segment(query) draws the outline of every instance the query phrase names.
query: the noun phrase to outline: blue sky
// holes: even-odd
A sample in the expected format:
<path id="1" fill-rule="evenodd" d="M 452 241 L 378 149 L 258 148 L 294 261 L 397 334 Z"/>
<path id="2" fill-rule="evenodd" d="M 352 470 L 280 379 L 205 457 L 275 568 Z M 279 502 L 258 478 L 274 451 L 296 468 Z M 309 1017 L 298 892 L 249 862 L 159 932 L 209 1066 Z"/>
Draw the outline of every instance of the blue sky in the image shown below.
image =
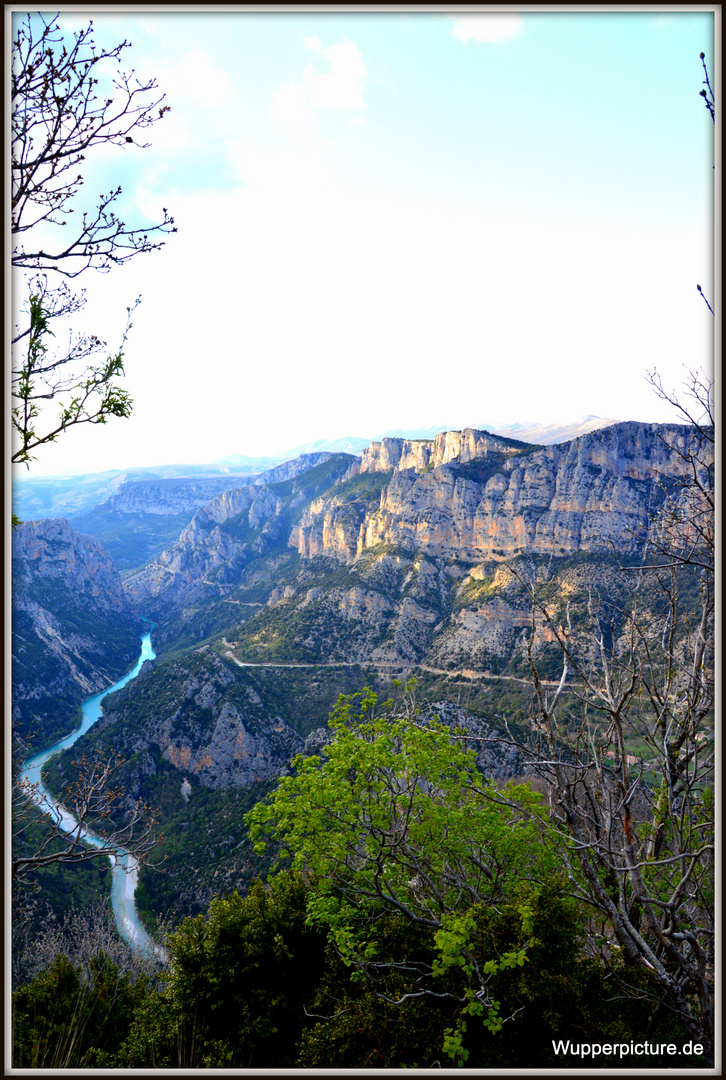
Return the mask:
<path id="1" fill-rule="evenodd" d="M 713 125 L 700 97 L 703 50 L 713 72 L 713 13 L 690 6 L 682 12 L 509 12 L 452 16 L 444 12 L 102 12 L 92 15 L 100 43 L 130 39 L 129 64 L 157 80 L 172 111 L 149 132 L 152 148 L 88 157 L 87 193 L 121 183 L 130 208 L 153 219 L 167 205 L 180 228 L 162 249 L 106 276 L 85 274 L 90 325 L 113 343 L 120 336 L 127 304 L 142 293 L 126 355 L 126 386 L 136 402 L 132 419 L 69 434 L 37 459 L 35 474 L 214 459 L 233 453 L 269 455 L 311 440 L 349 435 L 372 437 L 390 428 L 489 426 L 597 415 L 619 419 L 671 419 L 645 382 L 646 371 L 656 365 L 667 385 L 679 386 L 686 367 L 711 365 L 713 322 L 695 286 L 713 296 Z M 70 13 L 61 18 L 70 30 L 88 17 Z"/>

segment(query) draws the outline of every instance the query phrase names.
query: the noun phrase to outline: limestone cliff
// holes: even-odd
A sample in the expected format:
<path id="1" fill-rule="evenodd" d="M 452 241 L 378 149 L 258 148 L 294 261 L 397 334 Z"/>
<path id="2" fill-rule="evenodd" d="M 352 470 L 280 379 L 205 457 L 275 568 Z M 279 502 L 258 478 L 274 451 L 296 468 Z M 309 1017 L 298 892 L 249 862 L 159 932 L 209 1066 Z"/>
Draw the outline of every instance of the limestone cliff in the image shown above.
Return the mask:
<path id="1" fill-rule="evenodd" d="M 174 516 L 181 514 L 193 514 L 196 509 L 210 501 L 225 491 L 246 481 L 228 477 L 200 477 L 196 478 L 176 478 L 125 482 L 116 493 L 98 506 L 96 513 L 122 514 L 126 515 L 139 514 Z"/>
<path id="2" fill-rule="evenodd" d="M 255 479 L 254 484 L 259 485 L 269 485 L 291 480 L 313 469 L 330 461 L 335 456 L 330 451 L 319 452 L 302 454 L 268 470 Z"/>
<path id="3" fill-rule="evenodd" d="M 531 444 L 494 435 L 488 432 L 467 428 L 460 431 L 443 431 L 431 440 L 387 438 L 374 442 L 361 453 L 360 472 L 384 472 L 392 469 L 399 471 L 412 469 L 419 471 L 429 468 L 434 468 L 453 462 L 463 463 L 486 457 L 490 454 L 500 454 L 507 458 L 531 448 Z"/>
<path id="4" fill-rule="evenodd" d="M 662 498 L 662 478 L 680 475 L 685 467 L 679 454 L 694 437 L 686 426 L 621 423 L 560 445 L 531 449 L 474 431 L 446 433 L 429 442 L 411 443 L 404 440 L 387 440 L 374 445 L 361 462 L 361 472 L 393 470 L 376 506 L 350 505 L 342 493 L 331 493 L 312 504 L 291 535 L 291 542 L 302 555 L 329 554 L 349 560 L 382 543 L 441 557 L 478 561 L 485 558 L 507 558 L 519 553 L 564 555 L 580 551 L 635 551 L 643 543 L 650 515 Z"/>
<path id="5" fill-rule="evenodd" d="M 354 460 L 350 455 L 322 453 L 308 455 L 273 470 L 258 482 L 227 491 L 197 511 L 177 541 L 141 570 L 131 574 L 125 580 L 126 593 L 162 624 L 158 637 L 162 643 L 181 630 L 180 621 L 187 624 L 193 640 L 200 640 L 221 622 L 215 614 L 209 623 L 204 613 L 212 601 L 224 599 L 229 591 L 245 576 L 249 576 L 260 561 L 287 550 L 289 536 L 295 521 L 313 498 L 332 487 L 346 472 Z M 177 620 L 172 627 L 170 618 Z"/>
<path id="6" fill-rule="evenodd" d="M 74 532 L 66 519 L 50 519 L 22 524 L 13 534 L 13 720 L 22 738 L 35 731 L 37 745 L 67 733 L 74 727 L 78 705 L 87 697 L 114 682 L 136 660 L 143 624 L 125 596 L 118 571 L 100 544 L 92 538 Z"/>
<path id="7" fill-rule="evenodd" d="M 197 655 L 191 661 L 175 662 L 164 668 L 160 676 L 152 666 L 140 675 L 132 691 L 111 702 L 96 730 L 102 742 L 105 730 L 113 728 L 122 742 L 125 755 L 138 754 L 155 747 L 166 761 L 206 787 L 219 788 L 246 785 L 275 778 L 287 770 L 287 763 L 293 755 L 303 749 L 304 741 L 281 716 L 270 713 L 257 692 L 229 664 L 213 654 Z M 145 695 L 152 694 L 154 709 L 141 726 L 130 718 L 129 705 Z M 154 693 L 159 684 L 174 688 L 172 696 L 153 698 Z"/>
<path id="8" fill-rule="evenodd" d="M 370 662 L 385 666 L 420 663 L 427 657 L 437 666 L 470 666 L 473 653 L 479 667 L 502 662 L 531 623 L 529 606 L 519 589 L 506 589 L 493 571 L 511 558 L 637 557 L 645 551 L 650 521 L 673 477 L 684 471 L 684 454 L 695 435 L 687 426 L 622 423 L 553 447 L 529 447 L 474 431 L 446 433 L 430 441 L 385 440 L 359 464 L 348 458 L 322 465 L 285 484 L 250 486 L 224 495 L 197 513 L 177 543 L 129 583 L 135 596 L 161 625 L 157 637 L 161 649 L 175 641 L 196 642 L 226 632 L 239 643 L 239 658 L 255 662 Z M 493 589 L 468 588 L 478 575 L 493 579 Z"/>

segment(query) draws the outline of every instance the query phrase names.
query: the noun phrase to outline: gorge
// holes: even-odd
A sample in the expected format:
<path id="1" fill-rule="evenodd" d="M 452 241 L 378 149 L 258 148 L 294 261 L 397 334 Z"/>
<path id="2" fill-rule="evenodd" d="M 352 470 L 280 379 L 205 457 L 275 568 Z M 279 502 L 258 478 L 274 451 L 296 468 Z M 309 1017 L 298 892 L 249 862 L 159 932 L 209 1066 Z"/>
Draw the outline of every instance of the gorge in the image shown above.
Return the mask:
<path id="1" fill-rule="evenodd" d="M 146 661 L 153 659 L 155 655 L 151 643 L 151 632 L 146 632 L 141 639 L 141 652 L 136 665 L 124 676 L 105 691 L 91 697 L 81 705 L 81 722 L 75 730 L 52 746 L 37 752 L 19 767 L 18 783 L 29 792 L 31 800 L 42 813 L 48 816 L 61 833 L 75 837 L 76 842 L 101 850 L 106 842 L 84 825 L 80 825 L 71 812 L 49 793 L 42 781 L 44 766 L 57 755 L 70 749 L 101 717 L 101 705 L 106 694 L 120 690 L 136 678 Z M 109 857 L 111 865 L 111 894 L 113 910 L 119 935 L 136 949 L 146 954 L 158 953 L 163 959 L 166 955 L 164 950 L 153 942 L 140 922 L 135 907 L 134 896 L 138 875 L 138 862 L 130 852 L 121 849 Z"/>
<path id="2" fill-rule="evenodd" d="M 427 942 L 432 926 L 446 938 L 449 916 L 439 912 L 466 882 L 485 921 L 492 903 L 480 864 L 499 882 L 497 845 L 511 835 L 487 815 L 493 806 L 527 839 L 516 859 L 544 861 L 524 877 L 537 884 L 530 903 L 560 903 L 557 866 L 579 878 L 572 850 L 560 844 L 564 804 L 573 830 L 585 830 L 577 852 L 598 852 L 606 835 L 605 867 L 631 857 L 620 849 L 638 829 L 641 853 L 692 841 L 660 837 L 666 752 L 687 755 L 668 797 L 680 807 L 684 780 L 705 826 L 713 752 L 707 508 L 714 463 L 707 434 L 695 426 L 629 423 L 592 431 L 565 443 L 539 446 L 469 428 L 428 439 L 386 438 L 355 454 L 322 450 L 227 483 L 191 477 L 133 481 L 73 521 L 52 518 L 22 525 L 15 536 L 15 732 L 27 758 L 30 738 L 53 747 L 28 762 L 59 808 L 65 791 L 83 789 L 83 762 L 120 757 L 115 792 L 99 834 L 119 835 L 141 804 L 158 812 L 159 838 L 148 865 L 115 863 L 111 894 L 119 930 L 138 948 L 175 962 L 163 968 L 162 984 L 181 978 L 205 934 L 208 949 L 222 948 L 222 984 L 233 975 L 216 919 L 256 918 L 283 893 L 312 912 L 336 935 L 338 909 L 355 924 L 373 895 L 396 942 L 397 913 L 407 912 L 423 972 L 437 973 Z M 259 831 L 275 805 L 298 843 L 321 843 L 323 884 L 344 864 L 343 897 L 362 873 L 370 820 L 371 878 L 360 883 L 366 902 L 330 907 L 309 861 L 300 879 L 277 868 L 279 833 L 260 845 Z M 523 958 L 544 966 L 547 995 L 552 961 L 523 936 L 530 904 L 502 916 Z M 304 1022 L 324 1039 L 310 1060 L 325 1058 L 325 996 L 312 999 L 322 953 L 312 967 Z M 140 663 L 106 690 L 137 651 L 142 616 L 155 622 L 153 650 L 147 633 Z M 597 983 L 610 968 L 581 952 L 573 936 L 567 965 L 584 964 Z M 416 806 L 397 880 L 402 800 Z M 706 888 L 710 863 L 689 857 L 688 890 Z M 666 712 L 680 742 L 664 752 L 654 703 Z M 124 569 L 115 568 L 98 537 L 113 534 Z M 260 946 L 274 951 L 291 931 L 288 923 Z M 74 713 L 92 690 L 79 729 L 67 737 Z M 334 846 L 350 826 L 349 853 L 340 863 Z M 252 981 L 243 993 L 257 996 L 262 976 L 252 959 Z M 391 798 L 387 825 L 368 815 Z M 600 941 L 603 950 L 619 949 L 611 930 Z M 453 894 L 434 882 L 453 873 Z M 147 1051 L 128 1045 L 126 1052 L 138 1063 Z M 371 943 L 355 961 L 368 970 Z M 426 838 L 444 829 L 433 853 Z M 688 694 L 670 686 L 689 677 Z M 342 995 L 356 994 L 346 974 Z M 75 521 L 98 536 L 75 532 Z"/>
<path id="3" fill-rule="evenodd" d="M 293 754 L 314 752 L 327 739 L 327 716 L 337 697 L 370 684 L 383 693 L 393 679 L 416 675 L 426 706 L 440 714 L 454 704 L 510 720 L 526 710 L 529 673 L 523 648 L 534 617 L 521 574 L 555 600 L 605 590 L 611 604 L 628 605 L 637 581 L 618 567 L 644 560 L 652 516 L 679 478 L 696 433 L 685 426 L 621 423 L 545 448 L 467 428 L 426 440 L 384 439 L 355 456 L 328 452 L 309 454 L 215 493 L 221 478 L 134 482 L 82 519 L 84 523 L 163 518 L 188 516 L 178 538 L 149 563 L 118 576 L 96 542 L 71 532 L 68 522 L 52 520 L 24 525 L 16 541 L 16 724 L 25 726 L 47 688 L 64 688 L 67 712 L 103 675 L 84 675 L 74 649 L 80 637 L 57 619 L 80 619 L 74 604 L 86 594 L 116 621 L 101 631 L 105 650 L 122 629 L 127 638 L 139 611 L 159 624 L 154 637 L 158 656 L 124 692 L 109 694 L 103 718 L 83 740 L 89 750 L 118 750 L 126 760 L 122 775 L 129 796 L 165 806 L 166 823 L 181 845 L 183 835 L 197 834 L 200 857 L 192 886 L 181 866 L 169 868 L 164 880 L 142 870 L 142 910 L 162 897 L 189 912 L 202 910 L 218 884 L 241 887 L 258 864 L 238 824 L 239 815 L 286 770 Z M 544 676 L 557 677 L 558 654 L 545 620 L 535 613 L 538 652 Z M 42 648 L 46 657 L 35 685 L 25 678 L 24 654 Z M 61 580 L 70 588 L 51 614 L 39 600 Z M 51 769 L 59 789 L 74 777 L 66 754 Z M 516 774 L 518 763 L 496 755 L 488 764 L 494 775 Z M 62 662 L 66 676 L 50 676 Z M 234 843 L 225 843 L 223 820 Z"/>

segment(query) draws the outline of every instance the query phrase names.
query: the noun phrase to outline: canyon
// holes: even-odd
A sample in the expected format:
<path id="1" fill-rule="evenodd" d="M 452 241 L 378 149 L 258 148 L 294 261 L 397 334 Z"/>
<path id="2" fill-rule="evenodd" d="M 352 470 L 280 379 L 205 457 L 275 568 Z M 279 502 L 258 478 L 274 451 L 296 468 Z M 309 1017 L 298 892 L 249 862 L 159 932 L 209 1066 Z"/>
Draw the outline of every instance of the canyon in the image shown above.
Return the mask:
<path id="1" fill-rule="evenodd" d="M 135 659 L 143 622 L 123 591 L 120 575 L 104 548 L 95 539 L 73 532 L 67 520 L 60 518 L 24 523 L 14 530 L 12 556 L 12 712 L 14 732 L 23 740 L 32 739 L 35 745 L 44 745 L 67 733 L 82 700 L 112 683 Z"/>
<path id="2" fill-rule="evenodd" d="M 143 896 L 150 912 L 168 905 L 193 914 L 220 888 L 242 888 L 260 865 L 245 838 L 239 817 L 289 768 L 293 754 L 318 752 L 327 739 L 327 717 L 338 696 L 369 686 L 385 697 L 415 674 L 422 709 L 493 734 L 503 722 L 516 726 L 527 713 L 530 676 L 525 649 L 531 633 L 542 678 L 557 680 L 562 662 L 546 617 L 533 609 L 528 590 L 534 588 L 555 620 L 568 600 L 574 607 L 602 595 L 620 620 L 634 601 L 648 603 L 637 573 L 623 573 L 622 566 L 642 566 L 649 549 L 653 516 L 683 478 L 699 436 L 691 427 L 628 422 L 597 429 L 566 442 L 542 446 L 474 429 L 441 433 L 430 439 L 386 438 L 367 446 L 360 456 L 332 451 L 309 453 L 250 477 L 139 480 L 110 495 L 98 519 L 165 522 L 153 539 L 158 548 L 165 529 L 179 526 L 175 539 L 144 563 L 113 572 L 94 541 L 75 535 L 66 521 L 25 525 L 17 556 L 18 612 L 31 619 L 30 581 L 45 582 L 54 564 L 47 553 L 27 571 L 35 533 L 64 538 L 68 591 L 85 597 L 93 563 L 100 605 L 115 621 L 109 635 L 131 632 L 141 615 L 157 623 L 153 637 L 157 657 L 128 688 L 106 700 L 104 716 L 83 741 L 88 752 L 118 750 L 127 759 L 122 774 L 129 797 L 164 806 L 163 825 L 174 858 L 163 883 L 142 871 Z M 55 634 L 66 642 L 65 677 L 80 684 L 70 623 Z M 493 752 L 485 770 L 501 777 L 517 775 L 521 763 Z M 39 692 L 20 665 L 15 698 L 30 703 Z M 193 887 L 181 856 L 183 838 L 196 844 Z M 36 614 L 33 633 L 49 654 L 53 652 L 42 616 Z M 72 767 L 59 760 L 57 783 L 72 781 Z M 19 649 L 32 637 L 21 627 Z"/>

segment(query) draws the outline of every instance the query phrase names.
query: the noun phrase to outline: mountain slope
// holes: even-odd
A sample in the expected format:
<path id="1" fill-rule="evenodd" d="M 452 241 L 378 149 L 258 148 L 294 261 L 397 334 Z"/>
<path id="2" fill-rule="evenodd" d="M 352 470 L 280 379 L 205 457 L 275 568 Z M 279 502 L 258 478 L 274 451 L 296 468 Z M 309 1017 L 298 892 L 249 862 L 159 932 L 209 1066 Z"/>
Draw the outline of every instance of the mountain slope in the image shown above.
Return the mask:
<path id="1" fill-rule="evenodd" d="M 122 590 L 120 576 L 107 553 L 95 539 L 73 532 L 68 521 L 63 518 L 24 523 L 13 534 L 12 618 L 13 622 L 13 725 L 23 739 L 32 734 L 34 746 L 45 747 L 74 728 L 78 707 L 84 699 L 116 681 L 137 659 L 143 624 Z"/>
<path id="2" fill-rule="evenodd" d="M 493 724 L 527 716 L 532 685 L 526 646 L 531 639 L 541 678 L 559 680 L 562 656 L 542 612 L 534 613 L 522 580 L 532 585 L 556 621 L 569 600 L 575 615 L 601 594 L 612 635 L 622 633 L 635 601 L 646 614 L 655 597 L 640 573 L 623 573 L 619 564 L 639 565 L 647 552 L 649 520 L 683 466 L 681 455 L 695 437 L 688 427 L 622 424 L 553 447 L 539 447 L 477 431 L 445 433 L 431 440 L 382 440 L 359 459 L 339 454 L 290 464 L 286 471 L 225 493 L 197 512 L 176 543 L 126 582 L 131 596 L 159 624 L 153 635 L 159 659 L 114 702 L 86 745 L 118 746 L 129 759 L 125 774 L 131 794 L 162 803 L 165 828 L 179 860 L 167 898 L 193 911 L 193 894 L 239 883 L 254 869 L 239 816 L 289 766 L 289 755 L 317 732 L 337 695 L 369 685 L 388 693 L 391 677 L 418 676 L 420 699 L 441 712 L 449 705 Z M 520 766 L 516 760 L 486 763 L 487 771 L 512 776 Z M 226 860 L 223 833 L 235 835 L 235 859 Z M 192 840 L 195 880 L 190 885 L 185 852 Z M 161 891 L 144 876 L 150 894 Z"/>
<path id="3" fill-rule="evenodd" d="M 326 464 L 301 474 L 295 488 L 261 484 L 230 492 L 198 512 L 177 543 L 126 583 L 132 596 L 160 625 L 156 638 L 160 651 L 219 637 L 232 642 L 237 660 L 248 663 L 371 663 L 383 671 L 421 664 L 440 670 L 480 668 L 498 675 L 517 668 L 516 643 L 532 622 L 527 596 L 503 569 L 509 559 L 525 560 L 528 574 L 562 579 L 562 587 L 583 589 L 608 576 L 618 559 L 637 560 L 645 551 L 650 520 L 672 478 L 684 470 L 681 454 L 695 436 L 688 427 L 626 423 L 593 432 L 564 444 L 542 448 L 472 430 L 442 434 L 431 440 L 383 440 L 370 446 L 360 460 L 340 457 L 333 472 Z M 568 586 L 564 583 L 572 558 L 579 569 Z"/>

